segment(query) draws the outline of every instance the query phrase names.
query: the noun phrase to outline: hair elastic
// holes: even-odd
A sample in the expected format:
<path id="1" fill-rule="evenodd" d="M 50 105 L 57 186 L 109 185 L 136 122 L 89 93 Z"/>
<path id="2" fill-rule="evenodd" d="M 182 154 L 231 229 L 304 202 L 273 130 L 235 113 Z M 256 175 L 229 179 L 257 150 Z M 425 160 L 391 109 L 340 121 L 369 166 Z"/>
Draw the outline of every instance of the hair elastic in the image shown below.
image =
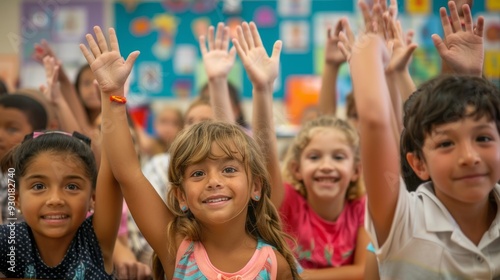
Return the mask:
<path id="1" fill-rule="evenodd" d="M 110 97 L 110 101 L 112 102 L 116 102 L 120 104 L 125 104 L 127 102 L 127 98 L 124 96 L 111 95 Z"/>

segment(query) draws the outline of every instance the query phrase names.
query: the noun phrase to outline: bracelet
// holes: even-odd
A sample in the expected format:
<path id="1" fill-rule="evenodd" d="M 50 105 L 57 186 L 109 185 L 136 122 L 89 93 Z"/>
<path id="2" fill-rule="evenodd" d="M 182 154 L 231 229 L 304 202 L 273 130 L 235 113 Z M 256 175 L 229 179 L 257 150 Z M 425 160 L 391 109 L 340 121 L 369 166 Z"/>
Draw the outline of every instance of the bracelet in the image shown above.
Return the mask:
<path id="1" fill-rule="evenodd" d="M 110 101 L 112 102 L 116 102 L 120 104 L 125 104 L 127 101 L 126 97 L 122 96 L 112 95 L 110 97 Z"/>

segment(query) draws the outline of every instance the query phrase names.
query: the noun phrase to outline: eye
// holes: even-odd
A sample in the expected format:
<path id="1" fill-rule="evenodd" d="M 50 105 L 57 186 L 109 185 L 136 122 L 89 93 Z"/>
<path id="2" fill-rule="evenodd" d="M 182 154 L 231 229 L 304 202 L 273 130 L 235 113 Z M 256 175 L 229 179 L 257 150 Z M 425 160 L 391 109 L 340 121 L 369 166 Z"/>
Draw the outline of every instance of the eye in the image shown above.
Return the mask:
<path id="1" fill-rule="evenodd" d="M 71 191 L 77 190 L 80 188 L 75 184 L 69 184 L 65 187 L 69 190 L 73 190 Z"/>
<path id="2" fill-rule="evenodd" d="M 441 141 L 443 142 L 438 142 L 437 144 L 437 148 L 446 148 L 451 146 L 454 144 L 450 141 Z"/>
<path id="3" fill-rule="evenodd" d="M 200 171 L 196 171 L 192 173 L 191 176 L 192 177 L 200 177 L 204 175 L 204 172 Z"/>
<path id="4" fill-rule="evenodd" d="M 45 189 L 45 186 L 44 185 L 40 183 L 35 183 L 37 184 L 33 184 L 31 188 L 32 190 L 37 191 Z"/>
<path id="5" fill-rule="evenodd" d="M 334 159 L 338 161 L 346 159 L 346 156 L 342 154 L 337 154 L 333 156 Z"/>
<path id="6" fill-rule="evenodd" d="M 8 133 L 16 133 L 20 130 L 16 127 L 9 127 L 6 129 Z"/>
<path id="7" fill-rule="evenodd" d="M 315 154 L 310 154 L 307 158 L 311 160 L 317 160 L 321 157 L 319 155 Z"/>
<path id="8" fill-rule="evenodd" d="M 481 142 L 489 142 L 493 140 L 491 137 L 485 136 L 481 136 L 477 137 L 476 141 Z"/>
<path id="9" fill-rule="evenodd" d="M 238 171 L 234 168 L 232 167 L 227 167 L 225 168 L 224 168 L 223 172 L 226 173 L 234 173 Z"/>

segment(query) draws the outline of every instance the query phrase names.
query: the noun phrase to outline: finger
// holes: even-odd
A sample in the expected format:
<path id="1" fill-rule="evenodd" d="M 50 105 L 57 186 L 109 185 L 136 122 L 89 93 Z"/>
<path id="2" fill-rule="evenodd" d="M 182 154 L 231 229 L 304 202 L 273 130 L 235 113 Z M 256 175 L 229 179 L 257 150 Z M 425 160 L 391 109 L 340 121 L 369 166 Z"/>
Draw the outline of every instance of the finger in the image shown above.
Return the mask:
<path id="1" fill-rule="evenodd" d="M 208 40 L 208 51 L 210 51 L 214 50 L 215 46 L 214 39 L 214 27 L 212 26 L 210 26 L 208 30 L 207 38 Z"/>
<path id="2" fill-rule="evenodd" d="M 245 22 L 243 22 L 242 25 L 243 34 L 248 48 L 249 50 L 254 48 L 255 46 L 253 39 L 252 34 L 250 30 L 249 24 Z"/>
<path id="3" fill-rule="evenodd" d="M 478 19 L 477 24 L 475 28 L 475 34 L 481 37 L 485 36 L 484 35 L 484 18 L 483 16 L 479 16 Z"/>
<path id="4" fill-rule="evenodd" d="M 234 45 L 229 51 L 229 58 L 231 62 L 234 62 L 236 55 L 236 49 Z"/>
<path id="5" fill-rule="evenodd" d="M 339 32 L 339 40 L 340 38 L 340 33 L 344 33 L 344 35 L 350 44 L 354 43 L 355 39 L 355 37 L 354 33 L 351 28 L 348 20 L 345 20 L 342 22 L 343 26 L 344 32 Z"/>
<path id="6" fill-rule="evenodd" d="M 377 32 L 382 38 L 386 39 L 387 37 L 385 33 L 384 22 L 383 15 L 383 11 L 380 5 L 376 4 L 375 6 L 374 4 L 373 12 L 375 20 L 375 21 L 377 24 Z"/>
<path id="7" fill-rule="evenodd" d="M 238 55 L 243 63 L 245 62 L 246 58 L 246 52 L 241 45 L 239 41 L 240 40 L 234 39 L 232 40 L 233 44 L 234 48 L 235 48 Z"/>
<path id="8" fill-rule="evenodd" d="M 334 31 L 334 36 L 337 37 L 338 37 L 339 33 L 343 30 L 343 22 L 347 20 L 346 18 L 342 18 L 336 23 Z M 331 30 L 330 27 L 329 30 Z"/>
<path id="9" fill-rule="evenodd" d="M 94 38 L 91 34 L 87 34 L 86 37 L 90 50 L 96 59 L 101 53 L 101 49 L 100 51 L 99 47 L 94 39 Z"/>
<path id="10" fill-rule="evenodd" d="M 460 19 L 458 12 L 458 10 L 455 2 L 453 1 L 449 1 L 448 4 L 450 12 L 451 20 L 451 24 L 455 32 L 458 32 L 462 30 Z"/>
<path id="11" fill-rule="evenodd" d="M 408 45 L 412 44 L 413 39 L 414 35 L 414 31 L 413 30 L 409 30 L 407 33 L 406 38 L 406 45 Z"/>
<path id="12" fill-rule="evenodd" d="M 431 37 L 436 49 L 442 58 L 444 54 L 445 54 L 448 49 L 446 45 L 440 36 L 436 34 L 433 34 Z"/>
<path id="13" fill-rule="evenodd" d="M 469 6 L 465 4 L 462 7 L 462 9 L 464 17 L 465 30 L 468 32 L 473 32 L 473 21 L 471 11 Z"/>
<path id="14" fill-rule="evenodd" d="M 380 4 L 382 11 L 383 12 L 387 11 L 387 0 L 381 0 L 380 3 Z"/>
<path id="15" fill-rule="evenodd" d="M 123 264 L 116 266 L 115 267 L 117 274 L 117 278 L 120 279 L 129 279 L 128 270 L 127 266 Z"/>
<path id="16" fill-rule="evenodd" d="M 350 53 L 347 49 L 343 42 L 338 42 L 337 46 L 340 50 L 344 56 L 346 60 L 346 61 L 350 61 Z"/>
<path id="17" fill-rule="evenodd" d="M 258 29 L 255 23 L 251 21 L 249 25 L 255 47 L 259 47 L 263 46 L 263 44 L 260 35 L 258 31 Z"/>
<path id="18" fill-rule="evenodd" d="M 204 35 L 200 35 L 202 36 L 199 36 L 199 44 L 200 50 L 202 54 L 203 57 L 208 51 L 207 50 L 206 44 L 206 40 Z"/>
<path id="19" fill-rule="evenodd" d="M 47 87 L 43 84 L 42 83 L 39 87 L 39 91 L 45 95 L 47 92 L 46 93 Z"/>
<path id="20" fill-rule="evenodd" d="M 222 50 L 227 51 L 227 50 L 229 46 L 230 32 L 229 27 L 225 26 L 222 33 L 222 47 L 221 45 Z"/>
<path id="21" fill-rule="evenodd" d="M 397 39 L 397 31 L 395 30 L 396 28 L 394 22 L 389 14 L 385 13 L 383 17 L 385 26 L 386 26 L 387 32 L 387 38 L 390 39 Z"/>
<path id="22" fill-rule="evenodd" d="M 134 52 L 130 53 L 125 62 L 125 63 L 128 67 L 128 69 L 132 69 L 133 66 L 136 60 L 140 53 L 139 51 L 132 51 Z"/>
<path id="23" fill-rule="evenodd" d="M 108 30 L 109 34 L 109 38 L 110 42 L 111 51 L 117 51 L 119 54 L 120 52 L 119 45 L 115 29 L 113 28 L 109 28 Z"/>
<path id="24" fill-rule="evenodd" d="M 242 51 L 244 51 L 245 55 L 248 50 L 248 48 L 247 43 L 243 34 L 243 31 L 241 26 L 238 26 L 237 29 L 237 40 L 240 47 Z M 241 58 L 241 55 L 237 48 L 238 53 L 240 56 Z M 233 43 L 234 45 L 234 41 L 233 39 Z"/>
<path id="25" fill-rule="evenodd" d="M 397 18 L 398 14 L 398 7 L 397 0 L 390 0 L 390 4 L 389 9 L 390 14 L 393 18 Z"/>
<path id="26" fill-rule="evenodd" d="M 413 52 L 416 50 L 417 46 L 416 44 L 410 44 L 406 49 L 403 56 L 404 61 L 408 62 L 409 60 L 410 62 Z"/>
<path id="27" fill-rule="evenodd" d="M 58 80 L 59 70 L 60 66 L 56 65 L 54 67 L 53 65 L 52 81 L 54 84 L 58 82 Z"/>
<path id="28" fill-rule="evenodd" d="M 94 62 L 95 58 L 94 57 L 87 48 L 84 44 L 80 44 L 79 46 L 81 51 L 85 58 L 88 64 L 90 65 Z"/>
<path id="29" fill-rule="evenodd" d="M 274 45 L 271 57 L 273 59 L 277 59 L 279 62 L 280 55 L 282 48 L 282 42 L 281 40 L 277 40 Z"/>
<path id="30" fill-rule="evenodd" d="M 451 24 L 450 25 L 450 20 L 447 15 L 446 9 L 443 7 L 441 7 L 439 11 L 440 12 L 440 16 L 445 38 L 452 34 L 453 34 L 453 30 Z"/>
<path id="31" fill-rule="evenodd" d="M 370 29 L 371 25 L 371 21 L 372 21 L 370 12 L 367 4 L 362 0 L 358 2 L 358 5 L 362 13 L 365 25 L 365 32 L 368 32 Z"/>
<path id="32" fill-rule="evenodd" d="M 108 52 L 109 50 L 106 40 L 106 39 L 100 27 L 95 25 L 94 30 L 99 48 L 101 51 L 101 53 Z"/>
<path id="33" fill-rule="evenodd" d="M 217 26 L 217 30 L 215 36 L 215 41 L 214 45 L 215 49 L 221 49 L 222 45 L 222 39 L 224 31 L 224 24 L 221 22 L 219 22 Z"/>

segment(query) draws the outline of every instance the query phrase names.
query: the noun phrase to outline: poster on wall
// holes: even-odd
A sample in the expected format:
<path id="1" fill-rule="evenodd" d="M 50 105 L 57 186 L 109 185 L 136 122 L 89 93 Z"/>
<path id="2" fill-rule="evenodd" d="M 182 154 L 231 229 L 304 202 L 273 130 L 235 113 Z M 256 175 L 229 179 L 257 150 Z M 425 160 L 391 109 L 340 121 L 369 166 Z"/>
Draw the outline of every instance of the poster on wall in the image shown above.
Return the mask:
<path id="1" fill-rule="evenodd" d="M 22 43 L 21 71 L 20 84 L 23 87 L 29 87 L 36 88 L 45 83 L 45 76 L 43 67 L 39 63 L 32 59 L 35 43 L 39 43 L 42 39 L 46 40 L 58 59 L 61 60 L 69 78 L 74 79 L 76 73 L 86 62 L 79 48 L 79 44 L 85 41 L 85 34 L 92 32 L 92 29 L 94 25 L 103 26 L 103 12 L 104 10 L 102 1 L 95 1 L 74 0 L 58 5 L 44 5 L 39 1 L 23 1 L 21 5 L 21 30 L 20 35 Z"/>

